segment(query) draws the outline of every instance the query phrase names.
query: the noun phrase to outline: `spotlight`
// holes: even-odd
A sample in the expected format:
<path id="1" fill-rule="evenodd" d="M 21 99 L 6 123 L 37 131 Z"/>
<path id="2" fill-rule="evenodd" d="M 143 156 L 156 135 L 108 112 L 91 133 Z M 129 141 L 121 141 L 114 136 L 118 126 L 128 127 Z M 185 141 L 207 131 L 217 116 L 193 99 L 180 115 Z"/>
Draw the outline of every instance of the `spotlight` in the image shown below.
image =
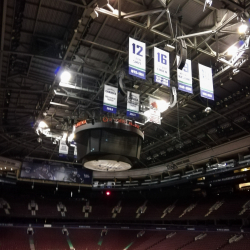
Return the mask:
<path id="1" fill-rule="evenodd" d="M 241 35 L 242 34 L 246 33 L 248 26 L 245 24 L 243 23 L 239 26 L 238 31 Z"/>
<path id="2" fill-rule="evenodd" d="M 208 115 L 211 111 L 211 108 L 210 107 L 206 107 L 205 110 L 205 111 Z"/>
<path id="3" fill-rule="evenodd" d="M 70 78 L 71 80 L 71 76 L 70 72 L 66 71 L 65 71 L 61 74 L 61 78 L 60 76 L 62 82 L 67 82 L 65 83 L 69 82 Z"/>
<path id="4" fill-rule="evenodd" d="M 43 121 L 41 121 L 38 126 L 38 127 L 44 129 L 42 128 L 47 128 L 49 126 Z"/>
<path id="5" fill-rule="evenodd" d="M 227 50 L 227 54 L 232 56 L 236 54 L 238 50 L 238 48 L 237 47 L 233 45 L 234 46 L 232 46 Z"/>
<path id="6" fill-rule="evenodd" d="M 99 15 L 97 11 L 95 9 L 90 15 L 92 19 L 94 19 L 98 17 Z"/>
<path id="7" fill-rule="evenodd" d="M 110 191 L 106 191 L 106 195 L 109 196 L 111 194 Z"/>

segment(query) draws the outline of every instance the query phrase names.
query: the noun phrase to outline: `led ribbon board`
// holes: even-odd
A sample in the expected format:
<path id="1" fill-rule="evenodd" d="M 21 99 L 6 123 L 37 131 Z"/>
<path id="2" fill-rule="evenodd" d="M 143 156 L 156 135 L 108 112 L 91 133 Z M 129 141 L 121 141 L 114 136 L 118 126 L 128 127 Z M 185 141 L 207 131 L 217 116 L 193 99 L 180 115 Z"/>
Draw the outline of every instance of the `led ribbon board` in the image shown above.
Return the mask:
<path id="1" fill-rule="evenodd" d="M 178 66 L 177 69 L 178 87 L 179 90 L 189 93 L 193 94 L 192 81 L 192 69 L 191 60 L 186 59 L 186 61 L 185 65 L 182 70 L 178 69 Z M 177 56 L 177 62 L 180 60 L 179 56 Z"/>
<path id="2" fill-rule="evenodd" d="M 135 117 L 135 118 L 139 116 L 139 105 L 140 95 L 129 91 L 127 91 L 127 116 L 134 117 Z"/>
<path id="3" fill-rule="evenodd" d="M 208 98 L 206 99 L 214 100 L 213 82 L 212 71 L 212 69 L 203 65 L 199 64 L 198 63 L 199 69 L 199 75 L 200 89 L 201 97 Z"/>
<path id="4" fill-rule="evenodd" d="M 139 78 L 146 79 L 146 48 L 145 43 L 138 41 L 132 38 L 129 38 L 129 74 L 135 76 Z"/>
<path id="5" fill-rule="evenodd" d="M 117 105 L 118 89 L 114 87 L 107 85 L 105 85 L 104 88 L 104 93 L 103 106 L 103 110 L 107 112 L 114 113 L 116 113 L 117 109 Z"/>
<path id="6" fill-rule="evenodd" d="M 164 85 L 170 87 L 170 66 L 169 53 L 163 50 L 154 47 L 154 81 L 156 82 Z"/>

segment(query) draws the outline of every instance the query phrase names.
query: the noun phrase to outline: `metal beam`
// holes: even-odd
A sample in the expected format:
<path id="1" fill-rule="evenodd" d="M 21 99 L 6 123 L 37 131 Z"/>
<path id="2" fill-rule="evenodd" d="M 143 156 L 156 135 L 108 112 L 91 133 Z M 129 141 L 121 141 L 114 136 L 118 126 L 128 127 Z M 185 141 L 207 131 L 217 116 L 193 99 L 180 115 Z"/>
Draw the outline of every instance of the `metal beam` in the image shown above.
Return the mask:
<path id="1" fill-rule="evenodd" d="M 217 119 L 218 119 L 218 114 L 216 114 L 213 118 L 211 117 L 205 122 L 200 123 L 200 121 L 198 121 L 200 124 L 196 126 L 193 123 L 191 127 L 191 128 L 186 131 L 184 131 L 189 133 L 196 130 L 201 127 L 204 127 L 205 125 L 213 122 Z M 232 113 L 237 111 L 237 110 L 245 107 L 250 104 L 246 103 L 242 105 L 240 105 L 240 106 L 230 110 L 224 113 L 223 115 L 226 116 Z M 150 146 L 144 151 L 142 152 L 145 153 L 157 147 L 163 146 L 164 142 L 159 144 L 157 143 L 155 143 L 152 148 L 152 146 Z M 171 139 L 165 141 L 168 141 L 166 142 L 173 140 Z"/>
<path id="2" fill-rule="evenodd" d="M 149 15 L 161 12 L 166 9 L 164 8 L 155 8 L 157 9 L 153 9 L 144 11 L 138 11 L 130 13 L 128 13 L 124 15 L 122 15 L 123 20 L 124 19 L 131 18 L 139 16 Z"/>
<path id="3" fill-rule="evenodd" d="M 99 44 L 95 42 L 90 41 L 85 39 L 79 39 L 82 40 L 84 42 L 90 43 L 90 44 L 104 48 L 110 50 L 120 53 L 124 54 L 128 54 L 128 52 L 127 52 L 113 48 L 105 45 Z"/>
<path id="4" fill-rule="evenodd" d="M 6 22 L 7 6 L 7 0 L 5 0 L 1 3 L 3 4 L 2 14 L 3 12 L 2 16 L 2 20 L 1 37 L 1 44 L 0 49 L 1 47 L 0 56 L 0 80 L 1 82 L 2 72 L 2 64 L 3 56 L 4 44 L 5 32 Z"/>

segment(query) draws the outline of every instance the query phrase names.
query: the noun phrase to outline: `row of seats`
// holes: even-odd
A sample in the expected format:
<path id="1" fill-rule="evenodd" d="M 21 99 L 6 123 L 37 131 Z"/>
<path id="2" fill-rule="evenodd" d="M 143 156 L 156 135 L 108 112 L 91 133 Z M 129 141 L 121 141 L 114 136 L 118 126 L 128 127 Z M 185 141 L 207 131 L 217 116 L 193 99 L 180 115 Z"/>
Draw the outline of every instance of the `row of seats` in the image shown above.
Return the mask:
<path id="1" fill-rule="evenodd" d="M 164 201 L 159 202 L 140 200 L 135 201 L 123 200 L 119 201 L 115 200 L 95 200 L 91 201 L 81 200 L 63 200 L 65 201 L 36 198 L 32 200 L 26 197 L 22 197 L 13 199 L 9 197 L 0 198 L 0 216 L 23 217 L 52 218 L 57 218 L 61 217 L 70 218 L 82 218 L 105 219 L 109 219 L 113 218 L 125 220 L 130 219 L 157 220 L 169 220 L 188 219 L 192 220 L 201 219 L 246 218 L 250 215 L 250 202 L 248 197 L 240 198 L 235 197 L 229 199 L 217 198 L 205 198 L 186 200 Z"/>
<path id="2" fill-rule="evenodd" d="M 33 242 L 32 248 L 35 250 L 66 250 L 70 249 L 81 250 L 149 250 L 163 250 L 168 249 L 177 250 L 181 249 L 186 250 L 197 250 L 201 249 L 206 250 L 212 250 L 221 249 L 230 250 L 234 249 L 245 250 L 249 249 L 250 239 L 250 234 L 238 234 L 226 232 L 205 232 L 201 233 L 197 232 L 181 231 L 176 232 L 156 231 L 147 231 L 140 235 L 139 236 L 138 231 L 128 230 L 108 230 L 102 235 L 102 230 L 88 229 L 68 229 L 69 234 L 67 235 L 62 233 L 62 229 L 56 228 L 34 228 L 34 235 L 28 235 L 25 228 L 0 228 L 0 250 L 24 250 L 31 249 L 31 245 L 30 242 Z M 240 239 L 235 241 L 229 239 Z"/>

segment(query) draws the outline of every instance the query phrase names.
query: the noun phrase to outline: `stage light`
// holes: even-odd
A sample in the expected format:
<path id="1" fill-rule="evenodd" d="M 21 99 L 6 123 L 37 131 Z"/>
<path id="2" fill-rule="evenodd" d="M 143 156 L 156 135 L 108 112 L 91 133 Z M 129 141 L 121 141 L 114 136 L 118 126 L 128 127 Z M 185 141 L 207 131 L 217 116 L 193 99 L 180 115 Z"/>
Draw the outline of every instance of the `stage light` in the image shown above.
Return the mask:
<path id="1" fill-rule="evenodd" d="M 247 30 L 248 26 L 245 24 L 243 23 L 239 26 L 238 31 L 240 34 L 244 34 Z"/>
<path id="2" fill-rule="evenodd" d="M 211 108 L 210 107 L 206 107 L 204 111 L 208 114 L 211 112 Z"/>
<path id="3" fill-rule="evenodd" d="M 227 54 L 232 56 L 236 54 L 238 50 L 238 48 L 237 47 L 233 45 L 234 46 L 232 46 L 227 50 Z"/>
<path id="4" fill-rule="evenodd" d="M 92 19 L 94 19 L 98 17 L 99 15 L 97 11 L 95 9 L 90 15 Z"/>
<path id="5" fill-rule="evenodd" d="M 166 100 L 159 100 L 158 102 L 160 103 L 157 103 L 158 107 L 158 108 L 161 113 L 165 111 L 169 108 L 170 103 L 165 101 Z"/>
<path id="6" fill-rule="evenodd" d="M 110 191 L 106 191 L 106 195 L 109 196 L 111 194 Z"/>
<path id="7" fill-rule="evenodd" d="M 66 71 L 65 71 L 61 74 L 61 78 L 60 76 L 62 82 L 66 83 L 69 82 L 70 78 L 71 80 L 71 76 L 70 72 Z"/>
<path id="8" fill-rule="evenodd" d="M 74 140 L 75 134 L 73 133 L 71 133 L 68 138 L 68 142 L 69 140 L 70 142 Z"/>
<path id="9" fill-rule="evenodd" d="M 40 128 L 45 129 L 43 128 L 48 128 L 48 125 L 43 121 L 41 121 L 38 126 Z"/>

